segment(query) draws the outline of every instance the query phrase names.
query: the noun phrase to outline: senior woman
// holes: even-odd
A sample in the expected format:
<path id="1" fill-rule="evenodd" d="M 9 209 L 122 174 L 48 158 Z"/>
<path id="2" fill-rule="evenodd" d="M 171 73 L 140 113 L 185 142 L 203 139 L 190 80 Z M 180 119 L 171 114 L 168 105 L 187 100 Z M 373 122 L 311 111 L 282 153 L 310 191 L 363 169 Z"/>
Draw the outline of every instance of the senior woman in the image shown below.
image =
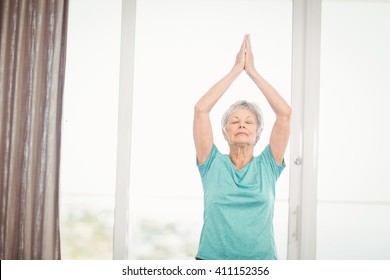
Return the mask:
<path id="1" fill-rule="evenodd" d="M 198 167 L 202 180 L 204 195 L 204 222 L 202 230 L 196 259 L 215 259 L 219 260 L 248 259 L 277 259 L 277 255 L 274 238 L 273 224 L 275 189 L 275 184 L 285 166 L 284 155 L 289 138 L 291 109 L 289 105 L 278 93 L 256 70 L 249 35 L 245 35 L 234 65 L 230 72 L 206 92 L 197 103 L 195 107 L 193 131 Z M 276 117 L 270 137 L 269 143 L 260 155 L 254 156 L 254 147 L 259 139 L 263 124 L 263 118 L 260 110 L 255 104 L 244 101 L 240 101 L 232 105 L 227 111 L 222 120 L 223 134 L 231 150 L 228 155 L 221 154 L 214 144 L 211 124 L 209 114 L 213 107 L 234 81 L 244 71 L 252 79 L 265 97 L 275 113 Z"/>

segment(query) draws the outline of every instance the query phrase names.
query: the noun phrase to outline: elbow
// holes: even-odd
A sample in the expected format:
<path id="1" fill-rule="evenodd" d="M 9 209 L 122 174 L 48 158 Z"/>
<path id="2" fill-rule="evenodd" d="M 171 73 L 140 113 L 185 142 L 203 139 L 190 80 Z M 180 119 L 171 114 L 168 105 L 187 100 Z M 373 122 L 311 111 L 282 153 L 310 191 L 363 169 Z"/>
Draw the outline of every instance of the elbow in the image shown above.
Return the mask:
<path id="1" fill-rule="evenodd" d="M 288 105 L 287 104 L 286 108 L 285 108 L 280 112 L 279 113 L 277 117 L 283 119 L 287 121 L 290 121 L 292 113 L 292 108 Z"/>
<path id="2" fill-rule="evenodd" d="M 194 107 L 194 113 L 197 114 L 201 113 L 202 111 L 202 107 L 197 103 Z"/>
<path id="3" fill-rule="evenodd" d="M 288 119 L 291 119 L 292 112 L 292 108 L 289 106 L 287 106 L 285 114 Z"/>
<path id="4" fill-rule="evenodd" d="M 286 105 L 286 109 L 285 107 L 282 112 L 281 111 L 280 116 L 286 118 L 286 119 L 290 119 L 291 118 L 292 110 L 290 106 L 288 105 Z"/>
<path id="5" fill-rule="evenodd" d="M 209 113 L 210 110 L 200 102 L 197 102 L 195 106 L 194 105 L 194 110 L 195 114 L 198 114 Z"/>

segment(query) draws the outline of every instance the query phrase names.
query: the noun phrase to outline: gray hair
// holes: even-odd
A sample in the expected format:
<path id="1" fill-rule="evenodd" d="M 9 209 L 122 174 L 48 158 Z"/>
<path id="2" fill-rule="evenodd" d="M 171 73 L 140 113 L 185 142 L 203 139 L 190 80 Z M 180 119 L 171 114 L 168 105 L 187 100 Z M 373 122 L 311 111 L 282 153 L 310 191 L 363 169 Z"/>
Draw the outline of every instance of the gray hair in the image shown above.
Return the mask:
<path id="1" fill-rule="evenodd" d="M 257 136 L 261 136 L 260 135 L 263 129 L 264 124 L 263 115 L 261 110 L 257 105 L 257 104 L 252 102 L 248 102 L 244 100 L 240 100 L 231 105 L 226 111 L 223 116 L 222 119 L 221 123 L 223 131 L 226 131 L 226 127 L 227 125 L 228 119 L 232 113 L 238 110 L 242 109 L 246 109 L 250 111 L 256 116 L 257 126 Z"/>

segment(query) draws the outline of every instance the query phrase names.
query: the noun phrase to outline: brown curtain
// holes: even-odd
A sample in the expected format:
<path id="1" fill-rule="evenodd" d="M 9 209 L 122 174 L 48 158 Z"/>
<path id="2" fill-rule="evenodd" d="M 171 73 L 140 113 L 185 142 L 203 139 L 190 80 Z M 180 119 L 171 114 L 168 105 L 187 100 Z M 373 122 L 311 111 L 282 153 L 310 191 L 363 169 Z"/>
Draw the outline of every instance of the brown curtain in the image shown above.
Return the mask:
<path id="1" fill-rule="evenodd" d="M 0 7 L 0 165 L 0 259 L 60 259 L 59 210 L 59 167 L 62 102 L 64 78 L 68 0 L 0 0 Z"/>

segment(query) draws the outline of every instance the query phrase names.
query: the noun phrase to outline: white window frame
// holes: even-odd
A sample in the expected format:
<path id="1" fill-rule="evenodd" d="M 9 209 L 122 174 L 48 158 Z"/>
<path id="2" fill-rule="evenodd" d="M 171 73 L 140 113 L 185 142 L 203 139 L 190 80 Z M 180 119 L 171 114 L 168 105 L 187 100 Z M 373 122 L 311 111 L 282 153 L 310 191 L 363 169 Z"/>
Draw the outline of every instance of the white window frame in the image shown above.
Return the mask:
<path id="1" fill-rule="evenodd" d="M 134 70 L 135 38 L 136 10 L 136 0 L 123 0 L 122 5 L 121 42 L 119 92 L 118 118 L 117 153 L 117 169 L 116 184 L 115 207 L 113 258 L 119 260 L 128 258 L 128 239 L 129 207 L 130 171 L 131 140 L 132 124 L 132 108 L 133 92 Z"/>
<path id="2" fill-rule="evenodd" d="M 321 28 L 321 0 L 293 0 L 293 47 L 292 62 L 292 93 L 291 98 L 293 113 L 291 124 L 290 153 L 290 182 L 288 246 L 288 259 L 316 259 L 317 183 L 318 143 L 319 111 L 320 85 L 320 50 Z"/>

